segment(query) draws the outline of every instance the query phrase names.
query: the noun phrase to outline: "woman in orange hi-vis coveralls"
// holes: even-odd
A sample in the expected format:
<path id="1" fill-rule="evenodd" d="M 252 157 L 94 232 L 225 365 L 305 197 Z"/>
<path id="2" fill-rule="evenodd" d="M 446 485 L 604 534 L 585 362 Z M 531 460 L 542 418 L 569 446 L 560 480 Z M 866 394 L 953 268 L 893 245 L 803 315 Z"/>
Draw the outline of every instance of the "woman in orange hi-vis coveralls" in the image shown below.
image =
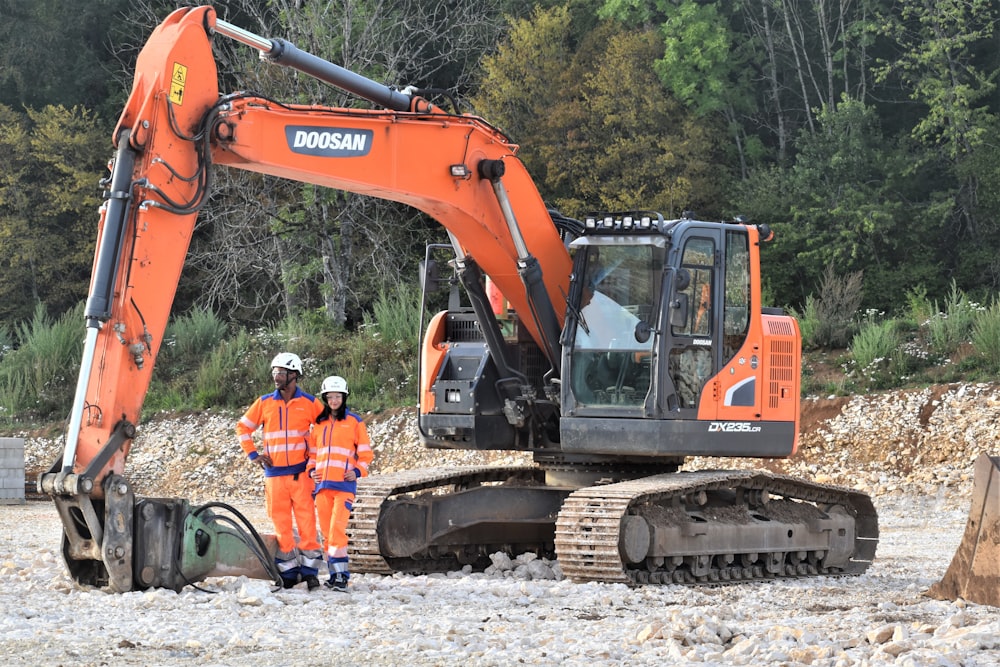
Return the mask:
<path id="1" fill-rule="evenodd" d="M 271 361 L 275 391 L 257 398 L 236 425 L 236 431 L 241 446 L 251 460 L 260 463 L 264 469 L 266 509 L 275 529 L 278 546 L 275 561 L 281 575 L 284 588 L 290 588 L 303 580 L 311 591 L 319 586 L 318 569 L 323 561 L 318 537 L 312 480 L 307 470 L 310 457 L 307 434 L 323 410 L 322 401 L 298 388 L 297 379 L 302 375 L 302 365 L 298 355 L 282 352 Z M 263 451 L 258 451 L 252 437 L 260 426 L 263 432 Z M 299 544 L 296 548 L 293 520 L 299 535 Z"/>
<path id="2" fill-rule="evenodd" d="M 345 378 L 330 375 L 322 383 L 320 395 L 326 405 L 310 435 L 310 453 L 316 457 L 309 465 L 311 475 L 315 481 L 315 502 L 324 538 L 324 545 L 330 577 L 326 585 L 336 591 L 346 592 L 349 578 L 347 527 L 356 491 L 356 479 L 367 476 L 369 466 L 373 459 L 373 453 L 365 424 L 357 414 L 347 411 L 348 386 Z"/>

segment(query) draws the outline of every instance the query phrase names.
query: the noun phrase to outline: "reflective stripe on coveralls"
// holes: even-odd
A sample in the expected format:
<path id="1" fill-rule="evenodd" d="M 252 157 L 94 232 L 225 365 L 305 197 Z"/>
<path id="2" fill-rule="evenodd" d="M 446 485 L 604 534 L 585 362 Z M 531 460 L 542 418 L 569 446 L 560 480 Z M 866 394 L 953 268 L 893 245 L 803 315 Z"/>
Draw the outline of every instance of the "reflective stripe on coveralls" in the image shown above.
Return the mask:
<path id="1" fill-rule="evenodd" d="M 278 391 L 257 398 L 237 424 L 236 431 L 241 446 L 251 460 L 255 460 L 261 453 L 271 457 L 273 468 L 265 472 L 269 476 L 279 476 L 303 471 L 305 467 L 292 471 L 297 466 L 310 459 L 306 436 L 324 406 L 319 399 L 297 388 L 294 394 L 286 404 Z M 263 451 L 258 453 L 253 440 L 253 434 L 263 425 Z"/>

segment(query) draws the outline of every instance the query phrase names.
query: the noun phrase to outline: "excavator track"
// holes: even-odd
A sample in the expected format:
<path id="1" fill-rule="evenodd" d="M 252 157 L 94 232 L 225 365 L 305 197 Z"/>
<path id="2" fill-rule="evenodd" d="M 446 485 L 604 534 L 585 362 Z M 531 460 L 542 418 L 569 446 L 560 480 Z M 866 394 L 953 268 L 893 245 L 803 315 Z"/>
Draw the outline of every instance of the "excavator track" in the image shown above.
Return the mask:
<path id="1" fill-rule="evenodd" d="M 554 548 L 563 573 L 572 580 L 649 584 L 697 584 L 825 575 L 856 575 L 865 571 L 874 557 L 878 539 L 877 516 L 870 497 L 852 489 L 812 483 L 759 470 L 669 473 L 567 491 L 554 524 Z M 390 501 L 403 497 L 456 492 L 481 485 L 512 482 L 526 487 L 542 484 L 543 470 L 537 467 L 456 466 L 374 475 L 359 482 L 350 528 L 350 559 L 354 571 L 381 574 L 440 571 L 457 566 L 453 554 L 421 553 L 420 558 L 386 558 L 379 537 L 379 520 Z"/>
<path id="2" fill-rule="evenodd" d="M 378 536 L 378 523 L 385 501 L 401 495 L 461 488 L 489 482 L 502 482 L 518 476 L 541 479 L 542 471 L 532 466 L 497 467 L 491 466 L 454 466 L 438 468 L 409 470 L 393 473 L 373 475 L 360 480 L 353 506 L 349 532 L 349 556 L 353 571 L 377 574 L 390 574 L 401 569 L 393 566 L 383 557 Z M 408 571 L 436 570 L 441 568 L 430 562 L 414 563 L 412 568 L 404 568 Z"/>
<path id="3" fill-rule="evenodd" d="M 712 583 L 821 575 L 858 575 L 866 570 L 874 556 L 878 538 L 877 514 L 868 495 L 846 488 L 817 484 L 759 471 L 710 471 L 664 474 L 601 486 L 586 487 L 573 492 L 565 502 L 557 520 L 555 541 L 558 560 L 564 575 L 576 581 L 622 582 L 627 584 Z M 818 544 L 825 530 L 840 536 L 841 548 L 838 557 Z M 732 500 L 713 503 L 711 498 Z M 627 564 L 623 556 L 632 556 Z"/>

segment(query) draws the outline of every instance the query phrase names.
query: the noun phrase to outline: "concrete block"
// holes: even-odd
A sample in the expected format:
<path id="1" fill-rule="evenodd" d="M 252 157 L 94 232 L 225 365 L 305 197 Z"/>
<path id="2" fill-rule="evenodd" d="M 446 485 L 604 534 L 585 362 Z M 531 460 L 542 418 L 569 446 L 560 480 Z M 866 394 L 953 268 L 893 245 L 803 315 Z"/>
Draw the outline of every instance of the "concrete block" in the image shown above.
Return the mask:
<path id="1" fill-rule="evenodd" d="M 25 485 L 24 439 L 20 438 L 1 437 L 0 442 L 0 504 L 25 504 Z"/>

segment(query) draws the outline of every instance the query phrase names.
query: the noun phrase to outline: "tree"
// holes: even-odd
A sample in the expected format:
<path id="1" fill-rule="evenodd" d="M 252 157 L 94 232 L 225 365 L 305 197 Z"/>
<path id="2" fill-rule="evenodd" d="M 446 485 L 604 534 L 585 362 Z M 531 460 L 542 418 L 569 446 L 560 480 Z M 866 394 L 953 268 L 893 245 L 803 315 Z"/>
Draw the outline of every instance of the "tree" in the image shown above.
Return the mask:
<path id="1" fill-rule="evenodd" d="M 122 13 L 129 4 L 128 0 L 90 0 L 84 3 L 68 3 L 63 0 L 0 0 L 0 45 L 0 104 L 6 104 L 16 109 L 27 107 L 39 109 L 47 105 L 77 106 L 95 111 L 107 120 L 120 100 L 106 65 L 110 54 L 106 31 L 119 21 Z"/>
<path id="2" fill-rule="evenodd" d="M 991 293 L 1000 289 L 1000 255 L 995 251 L 1000 245 L 1000 220 L 997 215 L 1000 210 L 1000 119 L 991 114 L 991 118 L 984 119 L 981 127 L 983 142 L 955 166 L 955 180 L 961 183 L 975 184 L 975 198 L 969 202 L 974 205 L 975 234 L 963 233 L 949 234 L 945 241 L 945 246 L 951 249 L 951 266 L 955 266 L 954 276 L 959 286 L 967 290 L 984 290 Z M 955 197 L 951 196 L 947 220 L 954 220 Z"/>
<path id="3" fill-rule="evenodd" d="M 86 298 L 95 242 L 99 196 L 98 180 L 106 163 L 107 138 L 93 114 L 83 109 L 47 106 L 41 110 L 20 114 L 0 104 L 0 266 L 0 319 L 7 321 L 30 318 L 37 304 L 45 303 L 50 314 L 58 316 Z"/>
<path id="4" fill-rule="evenodd" d="M 699 113 L 721 113 L 731 133 L 740 174 L 745 178 L 754 164 L 764 157 L 762 146 L 770 147 L 777 162 L 784 164 L 791 158 L 790 150 L 799 127 L 816 132 L 815 113 L 823 107 L 835 107 L 843 93 L 854 99 L 864 99 L 870 86 L 870 51 L 876 30 L 875 9 L 882 0 L 750 0 L 741 3 L 689 0 L 605 0 L 602 12 L 633 25 L 658 24 L 665 40 L 665 54 L 657 70 L 665 84 L 679 98 Z"/>
<path id="5" fill-rule="evenodd" d="M 766 248 L 768 266 L 767 283 L 780 302 L 799 306 L 822 281 L 823 267 L 834 266 L 839 274 L 865 272 L 865 306 L 891 312 L 913 285 L 923 285 L 934 291 L 948 283 L 941 270 L 945 260 L 938 240 L 944 235 L 940 204 L 928 189 L 919 169 L 913 169 L 913 153 L 905 144 L 895 149 L 888 147 L 873 108 L 844 97 L 836 108 L 825 108 L 817 114 L 818 132 L 800 131 L 796 144 L 797 157 L 790 169 L 775 168 L 756 174 L 739 188 L 737 199 L 752 219 L 772 224 L 778 240 Z"/>
<path id="6" fill-rule="evenodd" d="M 655 8 L 641 3 L 622 0 L 606 0 L 601 15 L 618 18 L 628 25 L 645 25 L 658 22 L 664 49 L 662 57 L 655 61 L 655 70 L 666 89 L 701 119 L 715 118 L 723 123 L 732 138 L 732 151 L 738 163 L 740 178 L 748 175 L 749 162 L 760 158 L 759 142 L 749 136 L 739 120 L 741 116 L 754 110 L 753 87 L 746 61 L 748 55 L 738 36 L 730 29 L 730 19 L 721 5 L 686 0 L 679 3 L 655 3 Z"/>
<path id="7" fill-rule="evenodd" d="M 623 31 L 615 22 L 604 22 L 582 36 L 573 34 L 569 9 L 561 7 L 536 11 L 530 18 L 515 22 L 509 36 L 494 55 L 484 59 L 484 75 L 479 95 L 474 100 L 483 114 L 497 120 L 522 146 L 521 155 L 544 197 L 572 216 L 595 210 L 656 209 L 670 217 L 693 205 L 708 213 L 717 200 L 720 173 L 711 169 L 716 136 L 709 124 L 698 125 L 660 85 L 651 65 L 662 53 L 661 42 L 653 31 Z"/>
<path id="8" fill-rule="evenodd" d="M 571 33 L 571 16 L 568 8 L 563 6 L 546 11 L 537 8 L 530 17 L 514 21 L 508 34 L 493 53 L 483 59 L 479 88 L 472 101 L 477 113 L 484 116 L 525 147 L 519 154 L 538 184 L 546 180 L 546 162 L 540 148 L 550 143 L 560 147 L 565 146 L 565 139 L 552 134 L 547 122 L 550 110 L 570 97 L 571 76 L 569 70 L 573 56 L 571 45 L 576 36 Z"/>
<path id="9" fill-rule="evenodd" d="M 200 217 L 187 266 L 189 270 L 182 293 L 229 314 L 257 321 L 317 310 L 340 325 L 356 323 L 382 288 L 392 291 L 400 279 L 417 280 L 415 248 L 431 237 L 443 241 L 443 232 L 413 209 L 381 200 L 220 168 L 216 173 L 216 192 Z M 477 57 L 493 45 L 504 24 L 494 3 L 447 0 L 358 0 L 313 2 L 237 0 L 226 5 L 224 18 L 258 35 L 283 37 L 301 49 L 377 81 L 402 88 L 409 84 L 462 91 L 469 86 Z M 372 105 L 297 71 L 260 62 L 257 51 L 238 43 L 217 37 L 214 47 L 224 89 L 253 90 L 272 98 L 293 103 L 366 108 Z M 146 3 L 133 9 L 136 22 L 142 25 L 160 13 L 156 4 Z M 449 104 L 448 98 L 435 96 L 433 100 Z"/>
<path id="10" fill-rule="evenodd" d="M 996 57 L 981 63 L 982 57 L 976 50 L 983 45 L 994 50 L 994 26 L 997 20 L 995 3 L 985 0 L 943 0 L 933 3 L 905 5 L 887 21 L 886 33 L 895 39 L 901 51 L 895 59 L 884 63 L 878 74 L 883 80 L 894 75 L 910 87 L 910 98 L 926 105 L 926 114 L 919 119 L 912 131 L 914 136 L 936 150 L 952 165 L 955 175 L 960 177 L 960 187 L 956 195 L 954 216 L 960 233 L 970 234 L 976 244 L 982 240 L 976 213 L 980 184 L 977 171 L 963 168 L 979 150 L 987 148 L 997 135 L 988 132 L 997 125 L 996 110 L 989 107 L 996 88 Z"/>
<path id="11" fill-rule="evenodd" d="M 582 150 L 572 152 L 567 161 L 576 177 L 580 202 L 600 203 L 605 209 L 618 210 L 641 207 L 657 210 L 669 217 L 678 217 L 684 209 L 693 209 L 706 217 L 719 217 L 719 197 L 728 174 L 718 168 L 719 131 L 709 120 L 696 118 L 663 89 L 650 63 L 654 63 L 662 52 L 662 42 L 654 31 L 623 32 L 609 24 L 605 30 L 595 29 L 581 44 L 580 52 L 586 52 L 598 44 L 605 44 L 604 51 L 588 72 L 581 72 L 582 104 L 573 105 L 584 111 L 581 127 L 587 138 Z M 569 125 L 564 130 L 569 134 L 579 130 Z"/>

